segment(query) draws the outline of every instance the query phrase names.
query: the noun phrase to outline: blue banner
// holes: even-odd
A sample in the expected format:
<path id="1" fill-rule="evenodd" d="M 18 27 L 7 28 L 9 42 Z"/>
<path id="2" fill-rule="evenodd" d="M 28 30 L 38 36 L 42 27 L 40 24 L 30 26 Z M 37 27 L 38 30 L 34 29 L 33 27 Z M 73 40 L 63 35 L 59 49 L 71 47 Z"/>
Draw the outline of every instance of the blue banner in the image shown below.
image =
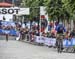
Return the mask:
<path id="1" fill-rule="evenodd" d="M 65 39 L 64 38 L 63 45 L 66 47 L 75 46 L 75 38 L 73 38 L 69 40 Z"/>
<path id="2" fill-rule="evenodd" d="M 18 36 L 18 32 L 17 31 L 13 29 L 9 30 L 6 30 L 0 29 L 0 34 L 8 34 L 12 36 Z"/>
<path id="3" fill-rule="evenodd" d="M 15 22 L 4 21 L 0 22 L 3 24 L 1 25 L 8 26 L 14 26 L 12 27 L 16 26 L 15 23 Z"/>

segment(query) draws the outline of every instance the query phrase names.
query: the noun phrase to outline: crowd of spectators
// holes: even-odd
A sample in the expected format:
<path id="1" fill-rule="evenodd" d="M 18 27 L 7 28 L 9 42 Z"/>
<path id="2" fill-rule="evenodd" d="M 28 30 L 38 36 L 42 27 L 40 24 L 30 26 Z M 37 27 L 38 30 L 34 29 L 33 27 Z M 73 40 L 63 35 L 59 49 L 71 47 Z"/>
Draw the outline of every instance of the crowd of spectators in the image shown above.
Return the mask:
<path id="1" fill-rule="evenodd" d="M 32 37 L 34 37 L 36 34 L 36 36 L 40 36 L 39 34 L 41 33 L 41 36 L 47 37 L 49 37 L 56 38 L 58 30 L 60 34 L 61 31 L 59 31 L 59 27 L 62 27 L 62 25 L 64 29 L 63 29 L 65 33 L 64 34 L 64 38 L 68 39 L 74 37 L 75 37 L 75 27 L 72 31 L 67 29 L 66 28 L 63 23 L 59 22 L 61 23 L 55 22 L 56 23 L 50 22 L 50 24 L 48 26 L 48 31 L 46 32 L 44 31 L 40 32 L 40 28 L 38 31 L 38 26 L 34 24 L 31 28 L 30 30 L 28 27 L 25 26 L 24 28 L 21 24 L 20 28 L 20 32 L 22 36 L 23 34 L 23 39 L 24 39 L 26 35 L 24 34 L 28 34 L 28 39 L 29 37 L 32 41 L 33 40 Z M 17 28 L 18 28 L 18 27 L 17 26 Z M 41 27 L 41 29 L 42 29 L 42 28 Z"/>
<path id="2" fill-rule="evenodd" d="M 14 24 L 12 25 L 4 25 L 3 26 L 2 21 L 0 21 L 0 29 L 8 30 L 13 29 L 14 29 L 20 33 L 20 39 L 23 40 L 25 39 L 25 37 L 29 39 L 32 39 L 32 37 L 36 36 L 34 35 L 39 36 L 39 34 L 41 33 L 41 36 L 48 37 L 56 38 L 57 34 L 58 29 L 59 31 L 58 27 L 60 27 L 64 26 L 65 35 L 65 39 L 66 37 L 67 39 L 73 37 L 75 37 L 75 29 L 74 29 L 71 31 L 66 29 L 64 25 L 62 24 L 64 23 L 61 24 L 57 22 L 52 23 L 54 22 L 50 22 L 48 25 L 48 31 L 47 32 L 43 31 L 41 32 L 40 33 L 40 29 L 38 31 L 39 26 L 38 28 L 38 25 L 35 24 L 30 27 L 32 28 L 28 28 L 28 25 L 27 27 L 25 23 L 18 22 L 14 22 Z M 42 28 L 41 27 L 41 29 L 42 29 Z"/>
<path id="3" fill-rule="evenodd" d="M 50 22 L 50 24 L 48 26 L 48 31 L 46 32 L 43 31 L 42 34 L 42 36 L 44 36 L 56 38 L 58 31 L 59 33 L 64 31 L 64 38 L 68 39 L 69 38 L 75 37 L 75 29 L 74 27 L 72 31 L 67 29 L 66 30 L 66 26 L 64 26 L 64 24 L 60 22 L 58 23 L 59 22 L 52 23 L 54 22 Z M 63 31 L 59 29 L 62 28 L 63 28 Z"/>

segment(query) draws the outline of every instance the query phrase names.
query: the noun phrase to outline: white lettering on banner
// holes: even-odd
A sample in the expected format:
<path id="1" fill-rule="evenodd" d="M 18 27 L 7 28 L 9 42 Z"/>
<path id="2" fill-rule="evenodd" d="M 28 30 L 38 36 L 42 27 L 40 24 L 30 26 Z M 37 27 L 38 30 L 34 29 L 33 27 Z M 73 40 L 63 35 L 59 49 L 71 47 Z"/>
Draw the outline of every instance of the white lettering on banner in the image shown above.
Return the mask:
<path id="1" fill-rule="evenodd" d="M 50 39 L 51 38 L 46 38 L 45 36 L 45 40 L 44 44 L 50 46 L 52 45 Z"/>
<path id="2" fill-rule="evenodd" d="M 36 36 L 35 42 L 40 43 L 44 43 L 46 45 L 51 46 L 55 46 L 56 40 L 55 38 L 49 38 L 41 36 L 41 39 L 40 36 Z"/>
<path id="3" fill-rule="evenodd" d="M 45 37 L 45 43 L 43 44 L 50 46 L 55 46 L 56 40 L 55 38 L 49 38 Z"/>
<path id="4" fill-rule="evenodd" d="M 56 38 L 50 38 L 41 36 L 40 38 L 40 36 L 36 36 L 35 42 L 39 43 L 43 43 L 48 46 L 55 46 L 56 42 Z M 75 46 L 75 38 L 71 38 L 73 39 L 69 41 L 69 40 L 64 39 L 63 42 L 63 47 L 71 46 Z"/>
<path id="5" fill-rule="evenodd" d="M 40 43 L 44 43 L 45 38 L 41 37 L 43 36 L 39 37 L 41 36 L 36 36 L 35 42 Z"/>
<path id="6" fill-rule="evenodd" d="M 56 42 L 56 38 L 52 38 L 51 41 L 52 39 L 51 43 L 52 41 L 52 46 L 55 46 Z"/>

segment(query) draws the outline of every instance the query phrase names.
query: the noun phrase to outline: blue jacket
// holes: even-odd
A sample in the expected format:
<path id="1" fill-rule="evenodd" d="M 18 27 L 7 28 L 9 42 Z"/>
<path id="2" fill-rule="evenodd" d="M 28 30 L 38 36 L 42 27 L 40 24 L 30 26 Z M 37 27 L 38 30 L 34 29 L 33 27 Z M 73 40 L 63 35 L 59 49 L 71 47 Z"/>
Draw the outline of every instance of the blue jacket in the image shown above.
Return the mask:
<path id="1" fill-rule="evenodd" d="M 64 26 L 63 25 L 63 24 L 60 25 L 59 23 L 58 27 L 57 25 L 55 29 L 57 32 L 60 31 L 60 28 L 63 27 L 63 30 L 62 28 L 63 32 L 66 32 L 66 30 Z"/>

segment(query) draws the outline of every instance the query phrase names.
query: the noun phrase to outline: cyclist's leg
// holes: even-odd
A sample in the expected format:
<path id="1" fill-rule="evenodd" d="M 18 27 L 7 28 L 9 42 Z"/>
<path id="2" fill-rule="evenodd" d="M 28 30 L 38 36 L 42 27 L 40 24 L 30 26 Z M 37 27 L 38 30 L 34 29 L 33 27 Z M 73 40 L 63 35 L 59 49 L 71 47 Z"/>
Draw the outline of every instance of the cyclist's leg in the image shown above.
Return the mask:
<path id="1" fill-rule="evenodd" d="M 59 42 L 60 38 L 59 34 L 57 34 L 57 51 L 59 54 L 60 50 L 60 40 Z"/>
<path id="2" fill-rule="evenodd" d="M 61 36 L 60 45 L 60 52 L 62 52 L 63 48 L 63 36 Z"/>
<path id="3" fill-rule="evenodd" d="M 60 41 L 58 39 L 58 43 L 57 50 L 59 54 L 60 51 Z"/>
<path id="4" fill-rule="evenodd" d="M 60 41 L 60 54 L 62 51 L 62 41 Z"/>
<path id="5" fill-rule="evenodd" d="M 60 51 L 60 43 L 59 41 L 58 48 L 58 54 Z"/>

